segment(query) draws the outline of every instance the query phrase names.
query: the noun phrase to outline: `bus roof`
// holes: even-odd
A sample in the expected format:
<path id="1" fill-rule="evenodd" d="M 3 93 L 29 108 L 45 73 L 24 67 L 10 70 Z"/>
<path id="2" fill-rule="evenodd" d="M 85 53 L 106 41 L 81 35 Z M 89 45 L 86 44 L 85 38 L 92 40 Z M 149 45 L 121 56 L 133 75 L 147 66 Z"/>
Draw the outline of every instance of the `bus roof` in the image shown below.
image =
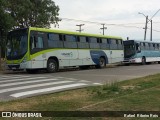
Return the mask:
<path id="1" fill-rule="evenodd" d="M 147 41 L 135 40 L 126 40 L 123 42 L 132 41 L 138 42 L 141 43 L 139 42 L 146 43 L 160 43 L 160 42 L 151 41 Z"/>
<path id="2" fill-rule="evenodd" d="M 92 37 L 106 38 L 112 38 L 122 40 L 122 37 L 113 36 L 99 35 L 94 34 L 82 33 L 67 31 L 61 30 L 49 29 L 41 28 L 31 27 L 28 29 L 38 31 L 43 32 L 41 31 L 46 32 L 50 32 L 59 33 L 73 35 L 85 36 Z"/>

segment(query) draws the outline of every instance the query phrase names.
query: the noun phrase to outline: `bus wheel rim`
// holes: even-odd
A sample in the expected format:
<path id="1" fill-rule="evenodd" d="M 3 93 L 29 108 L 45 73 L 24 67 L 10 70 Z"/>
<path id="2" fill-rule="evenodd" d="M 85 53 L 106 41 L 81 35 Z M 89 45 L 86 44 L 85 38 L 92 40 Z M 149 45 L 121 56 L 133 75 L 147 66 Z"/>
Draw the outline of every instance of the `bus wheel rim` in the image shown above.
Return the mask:
<path id="1" fill-rule="evenodd" d="M 100 61 L 100 66 L 104 66 L 104 60 L 102 58 Z"/>
<path id="2" fill-rule="evenodd" d="M 54 63 L 50 63 L 49 66 L 50 69 L 55 70 L 55 64 Z"/>

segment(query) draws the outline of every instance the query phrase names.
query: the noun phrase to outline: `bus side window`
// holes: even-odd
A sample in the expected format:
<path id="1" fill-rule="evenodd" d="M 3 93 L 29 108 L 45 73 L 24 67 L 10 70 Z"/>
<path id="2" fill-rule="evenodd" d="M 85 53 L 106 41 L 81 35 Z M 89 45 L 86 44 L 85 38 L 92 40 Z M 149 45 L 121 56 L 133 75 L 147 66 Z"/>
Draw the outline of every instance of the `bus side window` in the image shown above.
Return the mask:
<path id="1" fill-rule="evenodd" d="M 77 48 L 77 37 L 74 35 L 65 35 L 64 47 L 67 48 Z"/>
<path id="2" fill-rule="evenodd" d="M 90 43 L 90 48 L 93 49 L 99 49 L 100 47 L 99 42 L 101 41 L 99 40 L 98 39 L 94 37 L 90 37 L 89 39 L 90 41 L 89 45 Z"/>
<path id="3" fill-rule="evenodd" d="M 63 36 L 65 35 L 59 34 L 59 39 L 60 41 L 64 41 L 65 37 Z"/>
<path id="4" fill-rule="evenodd" d="M 38 48 L 44 48 L 43 38 L 40 36 L 39 36 L 36 38 L 35 36 L 31 36 L 30 40 L 31 38 L 31 49 Z"/>
<path id="5" fill-rule="evenodd" d="M 81 37 L 77 36 L 77 42 L 80 42 L 80 38 Z"/>
<path id="6" fill-rule="evenodd" d="M 138 53 L 141 52 L 140 46 L 137 42 L 136 44 L 136 49 Z"/>
<path id="7" fill-rule="evenodd" d="M 86 37 L 86 42 L 89 43 L 90 41 L 89 37 Z"/>
<path id="8" fill-rule="evenodd" d="M 121 50 L 123 49 L 123 44 L 121 39 L 118 39 L 117 42 L 118 49 Z"/>
<path id="9" fill-rule="evenodd" d="M 78 37 L 77 41 L 78 39 L 77 46 L 78 44 L 78 48 L 83 49 L 88 49 L 89 47 L 89 43 L 87 42 L 87 38 L 83 36 L 78 36 L 77 39 Z"/>
<path id="10" fill-rule="evenodd" d="M 110 49 L 114 50 L 118 49 L 117 42 L 117 40 L 115 39 L 110 39 Z"/>
<path id="11" fill-rule="evenodd" d="M 107 43 L 110 44 L 111 44 L 111 39 L 107 39 Z"/>
<path id="12" fill-rule="evenodd" d="M 44 48 L 43 39 L 42 37 L 38 36 L 38 39 L 36 43 L 36 47 L 39 48 Z"/>
<path id="13" fill-rule="evenodd" d="M 117 41 L 116 39 L 116 43 L 117 45 L 120 44 L 118 39 Z"/>
<path id="14" fill-rule="evenodd" d="M 157 48 L 159 51 L 159 44 L 157 44 Z"/>
<path id="15" fill-rule="evenodd" d="M 30 39 L 31 49 L 37 48 L 36 47 L 36 37 L 35 36 L 31 36 Z"/>

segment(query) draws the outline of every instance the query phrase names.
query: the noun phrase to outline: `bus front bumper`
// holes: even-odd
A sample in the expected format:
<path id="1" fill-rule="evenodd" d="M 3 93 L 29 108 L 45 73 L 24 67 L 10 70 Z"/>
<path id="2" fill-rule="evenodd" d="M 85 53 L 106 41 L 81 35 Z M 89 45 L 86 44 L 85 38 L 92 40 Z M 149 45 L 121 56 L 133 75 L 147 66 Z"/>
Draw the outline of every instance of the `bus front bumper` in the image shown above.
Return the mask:
<path id="1" fill-rule="evenodd" d="M 25 70 L 27 67 L 28 66 L 27 63 L 21 63 L 19 64 L 6 64 L 6 70 L 12 70 L 16 71 Z"/>
<path id="2" fill-rule="evenodd" d="M 20 70 L 24 70 L 20 68 L 20 64 L 6 64 L 6 70 L 12 70 L 17 71 L 15 70 L 19 71 Z"/>
<path id="3" fill-rule="evenodd" d="M 136 63 L 137 62 L 136 59 L 125 59 L 122 63 L 126 64 L 129 63 L 127 64 L 132 63 Z"/>

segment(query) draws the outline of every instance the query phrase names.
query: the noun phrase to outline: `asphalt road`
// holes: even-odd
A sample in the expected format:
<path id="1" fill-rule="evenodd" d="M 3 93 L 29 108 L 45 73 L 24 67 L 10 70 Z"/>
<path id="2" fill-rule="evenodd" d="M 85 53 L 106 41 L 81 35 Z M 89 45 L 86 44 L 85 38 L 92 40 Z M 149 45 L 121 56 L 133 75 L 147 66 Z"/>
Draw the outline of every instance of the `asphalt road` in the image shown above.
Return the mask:
<path id="1" fill-rule="evenodd" d="M 80 70 L 63 70 L 57 73 L 53 73 L 51 74 L 40 72 L 42 73 L 34 74 L 28 74 L 24 72 L 12 72 L 6 73 L 4 74 L 0 73 L 0 101 L 4 101 L 9 100 L 22 98 L 34 96 L 38 95 L 51 93 L 68 90 L 71 89 L 80 88 L 88 86 L 99 85 L 108 83 L 112 83 L 118 81 L 127 80 L 135 78 L 141 77 L 158 73 L 160 73 L 160 65 L 158 64 L 152 64 L 150 65 L 146 65 L 142 66 L 142 65 L 121 66 L 117 66 L 113 68 L 98 69 Z"/>

